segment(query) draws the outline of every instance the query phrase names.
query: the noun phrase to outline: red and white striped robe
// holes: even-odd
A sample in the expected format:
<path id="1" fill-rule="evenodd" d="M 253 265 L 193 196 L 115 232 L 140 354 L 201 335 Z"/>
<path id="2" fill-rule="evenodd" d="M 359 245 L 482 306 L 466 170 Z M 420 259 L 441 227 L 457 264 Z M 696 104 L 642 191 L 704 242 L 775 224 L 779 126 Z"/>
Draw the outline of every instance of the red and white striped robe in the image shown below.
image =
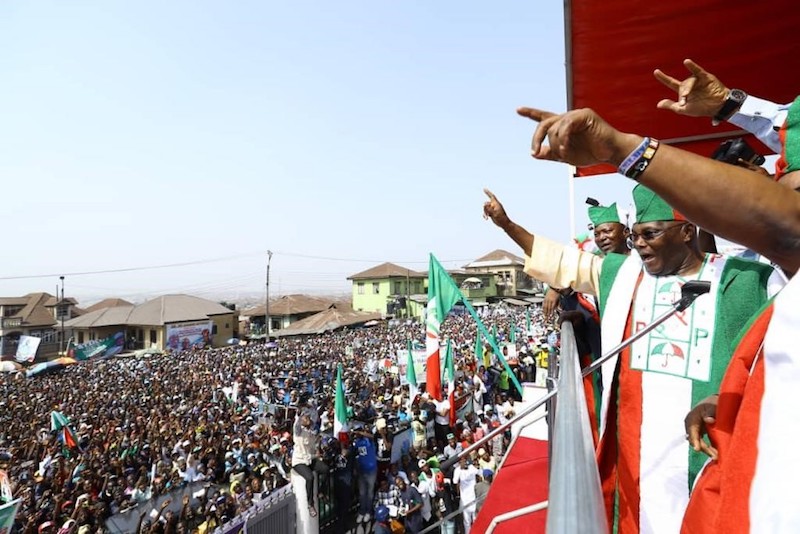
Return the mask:
<path id="1" fill-rule="evenodd" d="M 800 276 L 796 275 L 775 300 L 753 323 L 741 340 L 721 385 L 715 424 L 710 426 L 709 435 L 719 454 L 718 460 L 709 463 L 695 484 L 681 530 L 684 534 L 762 532 L 767 533 L 800 532 L 800 509 L 792 484 L 800 478 L 800 458 L 794 446 L 800 441 L 800 345 L 797 338 L 800 333 Z"/>

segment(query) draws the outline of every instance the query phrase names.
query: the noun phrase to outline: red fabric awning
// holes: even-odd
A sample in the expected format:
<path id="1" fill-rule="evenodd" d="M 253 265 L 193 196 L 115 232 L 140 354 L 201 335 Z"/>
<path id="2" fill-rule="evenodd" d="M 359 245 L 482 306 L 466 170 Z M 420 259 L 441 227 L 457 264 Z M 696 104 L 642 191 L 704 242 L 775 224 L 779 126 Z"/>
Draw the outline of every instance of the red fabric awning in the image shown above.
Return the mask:
<path id="1" fill-rule="evenodd" d="M 795 32 L 800 31 L 800 4 L 795 0 L 771 0 L 767 2 L 751 2 L 740 0 L 695 0 L 691 2 L 645 2 L 641 0 L 622 0 L 607 2 L 595 0 L 566 0 L 565 11 L 568 109 L 591 107 L 620 130 L 652 136 L 708 157 L 722 140 L 737 135 L 734 128 L 727 124 L 713 127 L 707 119 L 679 116 L 669 111 L 656 109 L 656 103 L 663 98 L 675 98 L 674 93 L 654 79 L 652 72 L 657 67 L 680 80 L 689 74 L 682 64 L 683 59 L 690 58 L 718 77 L 728 86 L 777 102 L 791 102 L 800 92 L 800 40 Z M 593 167 L 579 170 L 580 175 L 610 172 L 610 168 Z M 752 146 L 766 155 L 770 150 L 753 139 L 747 139 Z"/>

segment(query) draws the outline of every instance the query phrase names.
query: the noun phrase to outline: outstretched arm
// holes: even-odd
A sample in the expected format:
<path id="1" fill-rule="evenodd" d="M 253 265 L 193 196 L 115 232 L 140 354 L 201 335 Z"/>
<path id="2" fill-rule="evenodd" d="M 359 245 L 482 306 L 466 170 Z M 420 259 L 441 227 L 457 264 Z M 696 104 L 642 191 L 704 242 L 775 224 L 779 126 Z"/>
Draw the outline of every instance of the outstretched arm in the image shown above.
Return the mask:
<path id="1" fill-rule="evenodd" d="M 661 145 L 647 169 L 639 178 L 639 182 L 649 187 L 692 221 L 713 234 L 738 242 L 770 258 L 790 273 L 800 269 L 800 197 L 784 186 L 764 180 L 762 176 L 749 170 L 715 161 L 666 145 Z M 643 140 L 641 136 L 619 132 L 590 109 L 575 110 L 561 115 L 554 115 L 531 108 L 520 108 L 517 113 L 540 123 L 533 136 L 532 154 L 533 158 L 567 162 L 579 167 L 609 162 L 617 167 Z"/>
<path id="2" fill-rule="evenodd" d="M 483 189 L 489 200 L 484 203 L 484 217 L 490 219 L 508 235 L 523 251 L 525 255 L 530 255 L 533 246 L 534 236 L 524 228 L 512 221 L 506 213 L 503 206 L 492 192 L 487 189 Z"/>

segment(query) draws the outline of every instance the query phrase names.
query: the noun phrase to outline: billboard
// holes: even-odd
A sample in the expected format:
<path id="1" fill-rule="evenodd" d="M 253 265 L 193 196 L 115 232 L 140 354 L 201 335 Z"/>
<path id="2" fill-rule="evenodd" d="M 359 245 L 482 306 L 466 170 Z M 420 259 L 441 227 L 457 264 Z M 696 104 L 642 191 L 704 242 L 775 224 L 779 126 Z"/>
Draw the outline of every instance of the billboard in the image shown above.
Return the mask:
<path id="1" fill-rule="evenodd" d="M 209 319 L 208 321 L 198 321 L 183 323 L 170 324 L 166 326 L 167 343 L 165 348 L 176 351 L 188 350 L 195 347 L 200 348 L 212 345 L 212 323 Z"/>
<path id="2" fill-rule="evenodd" d="M 15 359 L 19 362 L 32 362 L 35 358 L 41 339 L 33 336 L 21 335 L 19 339 Z"/>

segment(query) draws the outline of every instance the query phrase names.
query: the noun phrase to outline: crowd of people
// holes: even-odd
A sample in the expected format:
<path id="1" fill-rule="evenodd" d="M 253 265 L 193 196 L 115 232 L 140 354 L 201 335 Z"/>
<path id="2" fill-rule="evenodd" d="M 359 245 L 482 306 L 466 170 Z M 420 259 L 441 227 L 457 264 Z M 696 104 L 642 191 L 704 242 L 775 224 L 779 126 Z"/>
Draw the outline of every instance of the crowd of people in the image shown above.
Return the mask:
<path id="1" fill-rule="evenodd" d="M 411 402 L 396 373 L 372 362 L 404 354 L 409 341 L 422 343 L 425 327 L 416 321 L 386 323 L 370 328 L 342 330 L 316 336 L 280 339 L 276 348 L 264 344 L 184 351 L 140 358 L 116 358 L 87 362 L 29 379 L 7 374 L 0 383 L 0 446 L 9 456 L 4 464 L 13 497 L 22 499 L 14 531 L 29 533 L 62 532 L 105 532 L 107 520 L 118 514 L 138 514 L 137 532 L 211 532 L 291 482 L 291 469 L 301 476 L 329 473 L 342 522 L 353 519 L 346 511 L 357 502 L 357 521 L 367 522 L 385 507 L 412 532 L 457 508 L 459 500 L 470 505 L 480 481 L 488 484 L 508 442 L 502 435 L 438 480 L 439 464 L 512 416 L 518 395 L 500 367 L 487 369 L 474 356 L 476 329 L 471 317 L 454 315 L 444 323 L 442 335 L 452 341 L 458 373 L 458 395 L 471 398 L 473 408 L 451 425 L 448 402 L 437 402 L 424 392 Z M 540 353 L 548 335 L 539 310 L 532 311 L 538 339 L 527 337 L 524 311 L 499 308 L 486 319 L 501 339 L 510 337 L 512 327 L 524 364 L 512 367 L 523 380 L 537 363 L 524 355 Z M 342 363 L 351 434 L 333 436 L 335 374 Z M 393 434 L 408 427 L 414 431 L 414 446 L 392 455 Z M 51 430 L 50 421 L 53 411 L 68 416 L 75 444 L 66 443 L 63 431 Z M 327 494 L 315 496 L 309 485 L 309 511 L 314 515 Z M 459 521 L 467 532 L 475 507 Z M 176 496 L 174 504 L 162 499 L 163 507 L 154 505 L 163 495 Z M 182 495 L 177 491 L 188 486 L 200 491 Z"/>

